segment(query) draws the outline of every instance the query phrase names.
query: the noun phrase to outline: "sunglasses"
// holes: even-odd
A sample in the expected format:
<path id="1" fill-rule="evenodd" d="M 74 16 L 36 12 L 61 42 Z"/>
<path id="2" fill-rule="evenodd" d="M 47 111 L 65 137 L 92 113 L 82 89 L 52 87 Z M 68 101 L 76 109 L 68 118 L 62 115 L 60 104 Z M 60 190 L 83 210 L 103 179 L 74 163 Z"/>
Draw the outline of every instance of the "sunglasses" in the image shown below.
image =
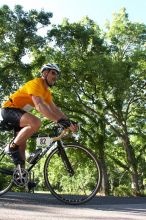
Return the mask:
<path id="1" fill-rule="evenodd" d="M 55 71 L 51 71 L 52 75 L 57 75 L 59 74 Z"/>
<path id="2" fill-rule="evenodd" d="M 49 70 L 48 73 L 50 73 L 54 76 L 58 76 L 59 75 L 57 71 L 53 70 Z"/>

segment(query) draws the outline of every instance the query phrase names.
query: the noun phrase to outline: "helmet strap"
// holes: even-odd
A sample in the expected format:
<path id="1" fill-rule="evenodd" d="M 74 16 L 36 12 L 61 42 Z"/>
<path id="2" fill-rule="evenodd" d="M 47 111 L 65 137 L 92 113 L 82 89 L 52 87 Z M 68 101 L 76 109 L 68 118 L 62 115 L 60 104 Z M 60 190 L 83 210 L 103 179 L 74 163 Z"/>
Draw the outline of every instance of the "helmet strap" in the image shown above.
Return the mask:
<path id="1" fill-rule="evenodd" d="M 43 74 L 43 77 L 48 87 L 52 87 L 53 86 L 49 84 L 47 78 L 48 74 L 47 72 L 47 75 Z"/>
<path id="2" fill-rule="evenodd" d="M 48 87 L 52 87 L 53 86 L 49 84 L 46 77 L 44 78 L 46 83 Z"/>

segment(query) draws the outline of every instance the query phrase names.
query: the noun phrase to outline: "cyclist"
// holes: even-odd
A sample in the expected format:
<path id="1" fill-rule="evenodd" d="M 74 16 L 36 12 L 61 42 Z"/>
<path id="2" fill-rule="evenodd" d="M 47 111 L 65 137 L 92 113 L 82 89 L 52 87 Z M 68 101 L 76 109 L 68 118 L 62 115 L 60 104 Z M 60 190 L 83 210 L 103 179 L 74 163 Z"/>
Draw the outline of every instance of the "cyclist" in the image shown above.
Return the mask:
<path id="1" fill-rule="evenodd" d="M 49 88 L 50 87 L 54 86 L 57 79 L 60 73 L 60 68 L 55 64 L 51 64 L 49 63 L 44 65 L 41 69 L 42 76 L 29 81 L 21 87 L 14 93 L 10 96 L 8 100 L 3 103 L 1 111 L 2 117 L 5 123 L 13 124 L 16 135 L 13 141 L 9 145 L 8 150 L 15 164 L 24 164 L 25 160 L 25 154 L 26 142 L 34 133 L 38 131 L 41 125 L 40 119 L 29 112 L 33 107 L 44 116 L 50 120 L 58 123 L 64 127 L 62 128 L 69 128 L 72 132 L 76 132 L 78 128 L 76 123 L 72 122 L 68 118 L 56 105 L 53 101 L 51 92 Z"/>

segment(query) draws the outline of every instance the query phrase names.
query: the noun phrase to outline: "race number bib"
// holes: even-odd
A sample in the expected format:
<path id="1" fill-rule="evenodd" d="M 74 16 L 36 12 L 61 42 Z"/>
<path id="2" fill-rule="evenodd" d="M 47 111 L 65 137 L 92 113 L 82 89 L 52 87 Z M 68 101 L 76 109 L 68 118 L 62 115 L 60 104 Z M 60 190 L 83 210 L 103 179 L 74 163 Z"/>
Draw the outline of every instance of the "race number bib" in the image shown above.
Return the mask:
<path id="1" fill-rule="evenodd" d="M 48 137 L 38 137 L 36 140 L 36 145 L 39 146 L 47 146 L 51 144 L 52 142 L 52 138 Z"/>

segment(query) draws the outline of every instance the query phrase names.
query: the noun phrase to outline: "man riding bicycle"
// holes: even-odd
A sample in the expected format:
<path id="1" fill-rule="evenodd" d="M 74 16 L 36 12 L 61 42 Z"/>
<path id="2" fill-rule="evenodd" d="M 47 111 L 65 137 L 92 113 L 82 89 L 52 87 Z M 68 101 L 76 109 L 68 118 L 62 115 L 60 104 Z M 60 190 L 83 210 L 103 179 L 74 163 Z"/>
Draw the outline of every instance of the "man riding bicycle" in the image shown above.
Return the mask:
<path id="1" fill-rule="evenodd" d="M 68 118 L 56 105 L 53 101 L 51 93 L 48 87 L 52 87 L 55 83 L 60 73 L 59 67 L 55 64 L 49 64 L 44 65 L 41 69 L 42 77 L 31 80 L 26 83 L 21 87 L 17 91 L 11 95 L 7 101 L 3 103 L 1 111 L 2 117 L 4 122 L 7 123 L 13 124 L 16 135 L 13 141 L 9 145 L 9 152 L 15 164 L 24 164 L 25 160 L 25 156 L 26 142 L 32 135 L 38 131 L 41 125 L 41 122 L 39 118 L 33 115 L 28 111 L 34 108 L 44 116 L 50 120 L 59 123 L 64 128 L 69 128 L 72 132 L 76 132 L 78 128 L 76 123 L 72 122 Z"/>

